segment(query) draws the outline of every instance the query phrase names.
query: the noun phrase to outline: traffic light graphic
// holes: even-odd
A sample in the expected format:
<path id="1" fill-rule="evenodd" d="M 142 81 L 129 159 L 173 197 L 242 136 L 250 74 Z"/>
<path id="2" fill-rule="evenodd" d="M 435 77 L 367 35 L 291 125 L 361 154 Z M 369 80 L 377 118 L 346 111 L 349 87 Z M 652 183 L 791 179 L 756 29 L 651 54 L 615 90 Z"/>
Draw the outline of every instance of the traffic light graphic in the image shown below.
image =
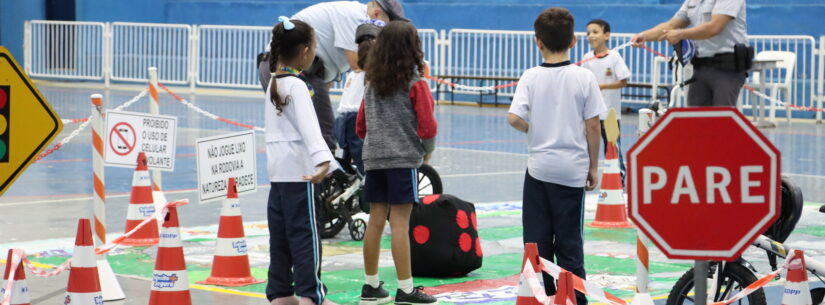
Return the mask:
<path id="1" fill-rule="evenodd" d="M 10 118 L 10 86 L 0 86 L 0 163 L 9 163 L 9 154 L 10 144 L 9 146 L 10 124 L 9 120 Z"/>

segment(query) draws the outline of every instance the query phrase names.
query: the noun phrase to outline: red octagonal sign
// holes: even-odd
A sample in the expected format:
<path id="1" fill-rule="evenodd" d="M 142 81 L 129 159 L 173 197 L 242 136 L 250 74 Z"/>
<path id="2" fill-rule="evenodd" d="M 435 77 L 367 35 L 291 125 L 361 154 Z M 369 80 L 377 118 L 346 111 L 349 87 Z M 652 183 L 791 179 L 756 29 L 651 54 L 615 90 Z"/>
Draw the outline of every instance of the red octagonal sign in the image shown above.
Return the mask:
<path id="1" fill-rule="evenodd" d="M 647 236 L 671 259 L 717 260 L 734 260 L 765 230 L 776 220 L 779 214 L 780 179 L 780 152 L 743 115 L 733 108 L 684 108 L 670 110 L 628 151 L 628 188 L 630 217 Z"/>

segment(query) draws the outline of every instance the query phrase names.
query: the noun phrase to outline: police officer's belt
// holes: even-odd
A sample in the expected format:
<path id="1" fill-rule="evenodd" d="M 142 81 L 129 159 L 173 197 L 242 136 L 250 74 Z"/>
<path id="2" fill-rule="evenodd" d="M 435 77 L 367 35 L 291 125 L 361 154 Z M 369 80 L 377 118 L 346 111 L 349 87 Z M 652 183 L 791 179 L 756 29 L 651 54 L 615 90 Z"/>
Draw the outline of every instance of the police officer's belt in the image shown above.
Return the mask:
<path id="1" fill-rule="evenodd" d="M 732 52 L 728 53 L 721 53 L 717 54 L 712 57 L 694 57 L 692 60 L 692 64 L 696 67 L 713 67 L 724 70 L 733 71 L 737 71 L 736 58 L 735 53 Z"/>

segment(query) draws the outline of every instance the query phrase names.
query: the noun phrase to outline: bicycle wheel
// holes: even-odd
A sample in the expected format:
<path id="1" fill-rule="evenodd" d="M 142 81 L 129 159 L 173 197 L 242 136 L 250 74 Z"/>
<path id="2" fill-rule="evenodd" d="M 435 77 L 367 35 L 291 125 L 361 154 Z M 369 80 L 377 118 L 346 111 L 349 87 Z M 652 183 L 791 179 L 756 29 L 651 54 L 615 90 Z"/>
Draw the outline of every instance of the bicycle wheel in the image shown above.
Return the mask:
<path id="1" fill-rule="evenodd" d="M 757 280 L 755 276 L 750 270 L 738 263 L 726 263 L 718 286 L 715 291 L 708 291 L 708 298 L 712 297 L 714 302 L 726 300 L 732 297 Z M 690 268 L 675 284 L 668 297 L 666 305 L 677 305 L 694 304 L 694 269 Z M 747 297 L 731 304 L 766 305 L 766 298 L 763 288 L 755 291 Z M 716 269 L 712 267 L 709 276 L 710 280 Z M 709 280 L 708 287 L 715 286 Z M 718 263 L 712 263 L 712 265 L 718 267 Z"/>
<path id="2" fill-rule="evenodd" d="M 318 190 L 316 193 L 316 211 L 318 215 L 317 220 L 319 234 L 321 238 L 333 238 L 343 229 L 346 224 L 346 222 L 341 213 L 332 206 L 331 201 L 335 197 L 339 196 L 342 191 L 341 188 L 336 186 L 332 178 L 327 178 L 318 185 Z"/>
<path id="3" fill-rule="evenodd" d="M 443 194 L 443 189 L 442 182 L 440 177 L 436 170 L 431 166 L 427 164 L 423 164 L 418 170 L 418 191 L 419 197 L 436 194 Z"/>

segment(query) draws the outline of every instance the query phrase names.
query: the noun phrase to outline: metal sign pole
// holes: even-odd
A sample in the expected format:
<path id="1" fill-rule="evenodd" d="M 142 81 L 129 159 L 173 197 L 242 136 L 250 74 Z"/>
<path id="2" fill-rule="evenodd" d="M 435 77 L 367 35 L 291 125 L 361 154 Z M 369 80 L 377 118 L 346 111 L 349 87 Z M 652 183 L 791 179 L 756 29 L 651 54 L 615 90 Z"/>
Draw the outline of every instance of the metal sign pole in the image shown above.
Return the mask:
<path id="1" fill-rule="evenodd" d="M 709 261 L 701 260 L 696 260 L 694 270 L 694 290 L 695 294 L 694 305 L 707 305 L 707 275 L 709 271 Z"/>

